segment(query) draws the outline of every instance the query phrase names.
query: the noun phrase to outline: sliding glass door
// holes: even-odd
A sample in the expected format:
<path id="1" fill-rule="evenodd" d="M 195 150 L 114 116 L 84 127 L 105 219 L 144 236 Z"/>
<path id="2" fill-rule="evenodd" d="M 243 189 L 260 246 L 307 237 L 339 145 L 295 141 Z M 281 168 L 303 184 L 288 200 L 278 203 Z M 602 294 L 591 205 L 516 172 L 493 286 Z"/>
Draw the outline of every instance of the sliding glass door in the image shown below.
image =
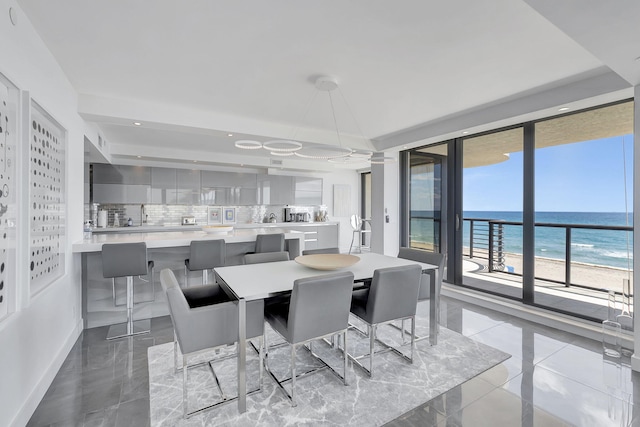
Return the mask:
<path id="1" fill-rule="evenodd" d="M 401 245 L 444 252 L 448 257 L 446 278 L 448 282 L 595 321 L 622 315 L 620 321 L 630 320 L 633 309 L 632 293 L 633 213 L 633 101 L 625 101 L 600 107 L 453 140 L 404 152 L 402 174 L 404 215 L 401 225 Z"/>
<path id="2" fill-rule="evenodd" d="M 518 299 L 522 298 L 522 249 L 523 175 L 523 127 L 462 139 L 462 250 L 457 261 L 462 263 L 463 284 L 470 287 Z"/>

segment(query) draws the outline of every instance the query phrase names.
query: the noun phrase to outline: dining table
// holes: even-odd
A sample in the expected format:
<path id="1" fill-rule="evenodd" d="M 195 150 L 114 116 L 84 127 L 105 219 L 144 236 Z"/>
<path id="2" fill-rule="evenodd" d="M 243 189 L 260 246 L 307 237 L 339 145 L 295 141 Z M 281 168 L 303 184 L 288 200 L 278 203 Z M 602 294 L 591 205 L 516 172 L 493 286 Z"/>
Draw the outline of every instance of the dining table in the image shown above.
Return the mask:
<path id="1" fill-rule="evenodd" d="M 246 303 L 249 301 L 268 298 L 288 293 L 293 289 L 294 282 L 298 279 L 317 276 L 331 273 L 331 271 L 311 268 L 292 260 L 287 261 L 220 267 L 214 269 L 217 283 L 221 285 L 225 291 L 238 300 L 239 334 L 237 363 L 238 399 L 238 409 L 240 413 L 246 412 L 246 352 L 247 348 L 246 339 Z M 375 253 L 355 254 L 360 260 L 352 265 L 338 270 L 352 272 L 354 276 L 354 282 L 360 282 L 372 279 L 376 269 L 419 264 L 425 274 L 434 274 L 438 266 Z M 433 345 L 437 345 L 439 300 L 439 290 L 433 277 L 431 283 L 429 343 Z"/>

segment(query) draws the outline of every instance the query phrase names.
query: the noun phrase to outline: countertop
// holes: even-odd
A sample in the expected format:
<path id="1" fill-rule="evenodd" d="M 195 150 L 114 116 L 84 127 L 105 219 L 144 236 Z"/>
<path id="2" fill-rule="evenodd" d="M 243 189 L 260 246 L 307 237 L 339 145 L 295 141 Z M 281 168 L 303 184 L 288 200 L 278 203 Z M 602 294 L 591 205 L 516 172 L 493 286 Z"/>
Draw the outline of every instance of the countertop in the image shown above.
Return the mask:
<path id="1" fill-rule="evenodd" d="M 200 225 L 145 225 L 141 226 L 110 227 L 96 228 L 92 229 L 94 234 L 121 233 L 144 233 L 163 232 L 186 231 L 201 231 L 202 229 Z M 291 222 L 269 223 L 255 223 L 233 224 L 234 229 L 278 228 L 286 227 L 313 226 L 336 225 L 339 223 L 335 221 L 330 221 L 326 222 Z"/>
<path id="2" fill-rule="evenodd" d="M 124 243 L 145 242 L 148 248 L 157 248 L 189 246 L 192 240 L 200 240 L 223 239 L 228 243 L 251 242 L 255 240 L 257 234 L 267 234 L 284 233 L 286 239 L 304 239 L 304 233 L 274 226 L 261 227 L 257 226 L 247 229 L 235 229 L 227 233 L 209 233 L 196 229 L 183 231 L 187 226 L 180 227 L 178 231 L 154 232 L 143 232 L 97 233 L 93 233 L 90 239 L 86 239 L 72 243 L 72 249 L 73 253 L 94 252 L 100 252 L 104 243 Z"/>

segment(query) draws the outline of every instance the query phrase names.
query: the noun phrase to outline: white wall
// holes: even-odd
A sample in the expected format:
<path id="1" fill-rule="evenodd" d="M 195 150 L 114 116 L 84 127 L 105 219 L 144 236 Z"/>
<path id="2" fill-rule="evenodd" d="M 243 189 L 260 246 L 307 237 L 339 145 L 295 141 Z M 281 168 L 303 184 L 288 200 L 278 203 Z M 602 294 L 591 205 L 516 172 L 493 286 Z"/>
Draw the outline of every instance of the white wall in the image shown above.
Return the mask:
<path id="1" fill-rule="evenodd" d="M 28 91 L 33 99 L 67 130 L 68 147 L 66 162 L 67 201 L 66 206 L 67 230 L 65 275 L 35 296 L 30 296 L 28 288 L 28 241 L 24 236 L 18 243 L 17 265 L 6 268 L 15 268 L 18 273 L 16 311 L 0 323 L 0 426 L 25 425 L 81 331 L 81 279 L 79 259 L 71 255 L 71 243 L 82 238 L 83 168 L 83 130 L 85 125 L 77 113 L 77 95 L 59 67 L 15 1 L 0 0 L 0 39 L 2 43 L 2 60 L 0 64 L 0 71 L 20 89 Z M 18 24 L 14 27 L 9 20 L 9 7 L 17 12 Z M 28 216 L 23 208 L 17 217 L 25 221 Z M 19 158 L 17 164 L 18 174 L 25 162 Z M 19 145 L 26 144 L 25 135 L 19 135 Z M 26 184 L 21 182 L 23 193 L 26 197 Z"/>

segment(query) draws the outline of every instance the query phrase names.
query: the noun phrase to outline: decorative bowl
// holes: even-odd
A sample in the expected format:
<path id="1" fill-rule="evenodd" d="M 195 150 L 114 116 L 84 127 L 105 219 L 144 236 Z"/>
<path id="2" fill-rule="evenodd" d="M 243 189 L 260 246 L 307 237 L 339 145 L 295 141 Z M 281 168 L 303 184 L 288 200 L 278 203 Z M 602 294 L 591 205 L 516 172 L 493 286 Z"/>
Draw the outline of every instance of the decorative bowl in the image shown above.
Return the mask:
<path id="1" fill-rule="evenodd" d="M 356 256 L 347 254 L 314 254 L 312 255 L 305 255 L 296 257 L 295 261 L 300 264 L 307 267 L 318 270 L 335 270 L 348 267 L 360 261 L 360 258 Z"/>
<path id="2" fill-rule="evenodd" d="M 226 233 L 233 230 L 233 226 L 225 225 L 204 225 L 206 226 L 202 226 L 202 230 L 207 233 L 214 234 Z"/>

